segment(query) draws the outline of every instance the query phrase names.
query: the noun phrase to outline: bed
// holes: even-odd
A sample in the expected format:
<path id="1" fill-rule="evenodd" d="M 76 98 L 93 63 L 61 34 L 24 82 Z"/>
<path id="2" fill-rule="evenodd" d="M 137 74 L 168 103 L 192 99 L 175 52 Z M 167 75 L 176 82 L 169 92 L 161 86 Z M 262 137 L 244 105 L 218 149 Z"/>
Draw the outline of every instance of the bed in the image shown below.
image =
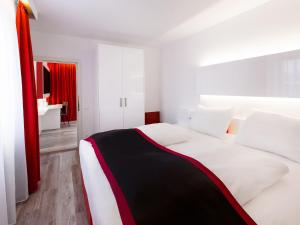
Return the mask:
<path id="1" fill-rule="evenodd" d="M 179 129 L 185 134 L 184 141 L 169 141 L 168 132 L 159 132 L 166 131 L 165 124 L 159 124 L 152 126 L 145 126 L 138 128 L 151 138 L 161 138 L 161 142 L 168 148 L 174 151 L 200 161 L 209 169 L 221 179 L 246 212 L 257 224 L 268 225 L 289 225 L 300 224 L 300 217 L 299 213 L 300 209 L 300 164 L 279 155 L 236 144 L 234 135 L 226 135 L 226 138 L 221 139 L 177 125 L 167 125 L 167 129 L 174 130 Z M 101 167 L 90 142 L 83 140 L 80 143 L 80 159 L 84 185 L 93 224 L 96 225 L 123 225 L 120 215 L 115 197 L 108 180 Z M 272 178 L 275 172 L 282 174 L 276 179 L 263 187 L 264 183 Z M 253 174 L 262 175 L 254 180 L 244 179 L 246 175 L 250 178 Z M 255 187 L 250 186 L 255 183 L 263 186 Z M 182 138 L 183 135 L 179 135 L 178 139 Z M 234 163 L 238 161 L 243 163 Z"/>
<path id="2" fill-rule="evenodd" d="M 300 141 L 299 137 L 300 129 L 300 120 L 298 116 L 294 117 L 255 109 L 247 113 L 247 118 L 239 121 L 234 134 L 230 133 L 232 121 L 236 121 L 233 117 L 237 110 L 230 108 L 219 108 L 200 106 L 196 111 L 188 113 L 189 123 L 172 124 L 162 123 L 143 126 L 134 129 L 152 143 L 157 144 L 162 149 L 199 163 L 214 175 L 224 186 L 241 209 L 251 219 L 244 224 L 279 225 L 291 225 L 300 224 Z M 80 150 L 79 150 L 83 180 L 91 216 L 91 220 L 94 225 L 124 225 L 124 220 L 119 206 L 119 202 L 112 187 L 111 181 L 103 169 L 95 150 L 97 148 L 90 139 L 80 141 Z M 198 224 L 197 222 L 183 224 Z"/>

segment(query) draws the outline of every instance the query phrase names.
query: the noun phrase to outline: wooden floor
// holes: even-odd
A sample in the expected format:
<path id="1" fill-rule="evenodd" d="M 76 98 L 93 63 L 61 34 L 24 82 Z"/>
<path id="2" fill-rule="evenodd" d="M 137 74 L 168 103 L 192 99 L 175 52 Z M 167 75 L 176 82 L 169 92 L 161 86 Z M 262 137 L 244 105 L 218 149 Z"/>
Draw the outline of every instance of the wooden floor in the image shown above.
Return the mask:
<path id="1" fill-rule="evenodd" d="M 62 124 L 60 129 L 50 130 L 45 130 L 41 132 L 40 137 L 40 152 L 43 153 L 51 153 L 67 149 L 72 149 L 77 148 L 77 123 L 75 122 L 70 122 L 70 124 Z"/>
<path id="2" fill-rule="evenodd" d="M 24 203 L 17 205 L 17 225 L 88 225 L 87 216 L 82 191 L 81 175 L 78 152 L 77 150 L 63 152 L 43 155 L 41 157 L 41 182 L 39 191 L 31 195 L 29 199 Z"/>

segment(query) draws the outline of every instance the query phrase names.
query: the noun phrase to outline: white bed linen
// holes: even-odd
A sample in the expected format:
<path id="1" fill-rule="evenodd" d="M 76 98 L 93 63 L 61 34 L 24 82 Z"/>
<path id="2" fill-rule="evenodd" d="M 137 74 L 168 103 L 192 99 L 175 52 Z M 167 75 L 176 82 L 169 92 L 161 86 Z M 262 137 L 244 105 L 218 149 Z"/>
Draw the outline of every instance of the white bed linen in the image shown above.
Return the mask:
<path id="1" fill-rule="evenodd" d="M 155 123 L 157 124 L 153 124 L 141 126 L 140 125 L 139 129 L 150 137 L 156 142 L 160 144 L 165 146 L 174 144 L 178 144 L 186 141 L 189 140 L 189 134 L 188 130 L 184 128 L 179 126 L 175 126 L 167 123 Z"/>
<path id="2" fill-rule="evenodd" d="M 243 123 L 240 130 L 237 135 L 237 142 L 243 145 L 263 150 L 272 153 L 276 154 L 281 155 L 289 159 L 300 163 L 300 153 L 299 149 L 300 143 L 299 135 L 300 131 L 300 119 L 288 116 L 277 114 L 270 112 L 266 112 L 255 110 Z"/>
<path id="3" fill-rule="evenodd" d="M 300 217 L 299 213 L 300 209 L 300 165 L 288 160 L 272 154 L 237 145 L 231 144 L 232 140 L 222 141 L 216 138 L 201 134 L 193 131 L 189 131 L 189 141 L 182 143 L 169 146 L 169 148 L 184 154 L 197 158 L 199 152 L 203 153 L 207 151 L 220 151 L 224 157 L 224 152 L 237 151 L 245 152 L 246 155 L 250 153 L 261 157 L 265 157 L 278 160 L 285 163 L 289 168 L 289 173 L 283 177 L 280 181 L 265 190 L 243 207 L 258 224 L 267 225 L 289 225 L 300 224 Z M 92 147 L 87 141 L 80 141 L 80 158 L 82 171 L 89 202 L 94 225 L 122 225 L 116 201 L 113 194 L 108 181 L 99 164 Z M 205 158 L 201 162 L 205 164 Z M 222 160 L 221 157 L 215 160 Z M 197 148 L 197 153 L 194 149 Z"/>

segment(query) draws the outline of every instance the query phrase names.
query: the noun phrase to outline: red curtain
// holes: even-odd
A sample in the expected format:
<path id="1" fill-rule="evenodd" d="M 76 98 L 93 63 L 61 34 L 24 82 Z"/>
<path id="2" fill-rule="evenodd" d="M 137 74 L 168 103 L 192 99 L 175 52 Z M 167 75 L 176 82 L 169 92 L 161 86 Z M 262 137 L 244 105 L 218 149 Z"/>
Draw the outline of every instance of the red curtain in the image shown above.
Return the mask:
<path id="1" fill-rule="evenodd" d="M 38 99 L 42 99 L 43 97 L 43 62 L 37 62 L 36 65 L 36 84 L 37 88 L 36 93 L 37 91 L 37 97 Z"/>
<path id="2" fill-rule="evenodd" d="M 39 143 L 38 122 L 37 101 L 35 83 L 34 70 L 33 57 L 30 32 L 29 19 L 26 9 L 23 4 L 19 1 L 18 8 L 17 6 L 16 22 L 18 38 L 20 59 L 21 72 L 22 80 L 23 104 L 24 118 L 24 125 L 26 157 L 27 165 L 28 181 L 28 185 L 29 193 L 32 193 L 38 189 L 38 183 L 40 179 L 40 156 Z"/>
<path id="3" fill-rule="evenodd" d="M 68 110 L 67 119 L 70 121 L 77 121 L 76 93 L 76 64 L 48 63 L 48 66 L 50 70 L 50 91 L 49 104 L 61 104 L 64 102 L 68 102 Z"/>

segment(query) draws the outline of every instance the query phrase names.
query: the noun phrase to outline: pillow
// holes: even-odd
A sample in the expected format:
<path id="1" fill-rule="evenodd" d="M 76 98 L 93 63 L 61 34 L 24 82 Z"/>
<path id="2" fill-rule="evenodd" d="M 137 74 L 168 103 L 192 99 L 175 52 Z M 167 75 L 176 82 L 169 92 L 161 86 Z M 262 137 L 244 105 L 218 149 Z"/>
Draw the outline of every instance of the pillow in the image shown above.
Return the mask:
<path id="1" fill-rule="evenodd" d="M 244 205 L 256 197 L 267 188 L 271 186 L 277 182 L 285 175 L 289 172 L 288 167 L 284 164 L 278 161 L 272 159 L 266 158 L 255 158 L 250 159 L 242 159 L 238 161 L 228 164 L 220 165 L 216 165 L 212 166 L 212 170 L 224 183 L 240 204 Z"/>
<path id="2" fill-rule="evenodd" d="M 183 128 L 179 126 L 169 124 L 165 123 L 156 123 L 158 124 L 154 124 L 146 125 L 138 127 L 138 129 L 145 133 L 148 136 L 158 143 L 164 146 L 176 144 L 184 142 L 188 140 L 189 138 L 188 131 Z"/>
<path id="3" fill-rule="evenodd" d="M 189 125 L 190 128 L 196 131 L 220 138 L 224 138 L 229 125 L 233 115 L 233 112 L 232 108 L 214 108 L 202 106 L 199 106 L 197 110 L 196 111 L 192 113 L 191 118 Z"/>
<path id="4" fill-rule="evenodd" d="M 243 123 L 237 136 L 236 142 L 243 145 L 259 149 L 277 154 L 298 162 L 300 162 L 300 119 L 295 118 L 277 114 L 264 112 L 260 111 L 254 111 Z"/>

